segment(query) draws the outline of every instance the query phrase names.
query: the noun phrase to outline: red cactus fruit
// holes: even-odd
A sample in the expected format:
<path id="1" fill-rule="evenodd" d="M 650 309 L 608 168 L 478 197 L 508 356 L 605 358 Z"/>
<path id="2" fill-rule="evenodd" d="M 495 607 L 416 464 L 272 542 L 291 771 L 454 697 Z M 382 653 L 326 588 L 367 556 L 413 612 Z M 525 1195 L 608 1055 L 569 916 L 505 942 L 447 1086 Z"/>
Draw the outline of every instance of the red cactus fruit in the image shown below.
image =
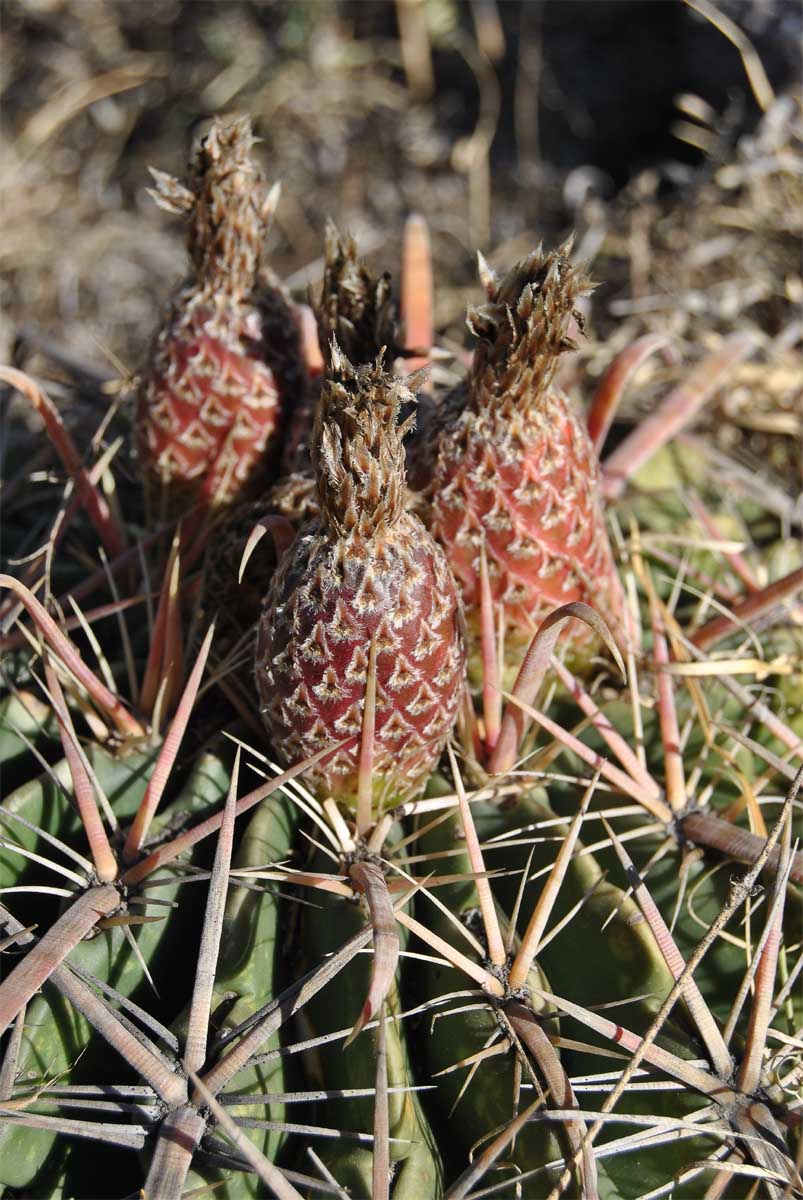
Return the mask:
<path id="1" fill-rule="evenodd" d="M 433 770 L 454 722 L 460 699 L 465 661 L 459 626 L 459 603 L 445 556 L 417 518 L 404 511 L 405 477 L 403 439 L 410 422 L 398 424 L 400 405 L 412 398 L 407 388 L 375 364 L 354 368 L 335 346 L 330 355 L 330 377 L 324 385 L 312 449 L 321 516 L 304 527 L 282 560 L 267 597 L 259 628 L 256 669 L 262 712 L 277 751 L 287 762 L 306 757 L 362 731 L 370 659 L 375 655 L 376 695 L 372 794 L 380 806 L 416 793 Z M 316 790 L 354 807 L 358 790 L 358 745 L 348 744 L 308 773 Z"/>
<path id="2" fill-rule="evenodd" d="M 479 618 L 481 554 L 484 545 L 493 599 L 504 606 L 508 645 L 514 659 L 550 610 L 572 601 L 584 601 L 597 609 L 618 637 L 622 631 L 622 592 L 605 526 L 600 493 L 598 460 L 580 418 L 554 381 L 561 353 L 574 347 L 566 331 L 579 297 L 591 289 L 587 277 L 570 264 L 567 247 L 547 255 L 539 247 L 498 282 L 482 264 L 489 302 L 469 312 L 469 326 L 479 340 L 465 388 L 458 389 L 464 404 L 444 403 L 436 441 L 437 457 L 429 483 L 430 529 L 444 547 L 463 596 L 469 621 L 475 628 Z"/>
<path id="3" fill-rule="evenodd" d="M 155 491 L 160 511 L 171 511 L 197 503 L 217 510 L 266 482 L 267 455 L 279 419 L 281 395 L 303 386 L 304 372 L 298 328 L 290 305 L 278 287 L 261 272 L 264 240 L 278 193 L 274 189 L 266 196 L 263 178 L 250 153 L 254 141 L 248 117 L 226 124 L 216 121 L 198 149 L 189 188 L 162 172 L 154 171 L 154 197 L 163 208 L 189 218 L 188 248 L 194 274 L 175 294 L 153 344 L 149 366 L 137 398 L 137 438 L 139 454 L 148 485 Z"/>

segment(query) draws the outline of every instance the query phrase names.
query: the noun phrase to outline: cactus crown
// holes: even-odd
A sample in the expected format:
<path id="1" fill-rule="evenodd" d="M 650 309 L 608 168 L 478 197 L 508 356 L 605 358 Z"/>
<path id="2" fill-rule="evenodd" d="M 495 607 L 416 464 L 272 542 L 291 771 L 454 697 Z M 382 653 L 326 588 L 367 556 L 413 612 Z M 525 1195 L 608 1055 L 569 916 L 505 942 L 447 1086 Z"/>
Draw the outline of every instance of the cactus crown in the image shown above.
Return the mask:
<path id="1" fill-rule="evenodd" d="M 498 281 L 484 262 L 480 262 L 480 273 L 488 295 L 487 302 L 468 311 L 467 323 L 479 341 L 475 354 L 470 388 L 473 407 L 485 409 L 501 406 L 500 416 L 507 418 L 508 390 L 527 372 L 529 385 L 523 393 L 516 387 L 516 408 L 520 413 L 522 402 L 528 407 L 533 406 L 549 387 L 554 377 L 561 352 L 576 348 L 567 331 L 570 318 L 574 315 L 582 328 L 582 319 L 576 310 L 577 300 L 590 292 L 592 285 L 586 274 L 571 264 L 569 257 L 572 244 L 569 240 L 557 251 L 545 254 L 541 245 L 514 266 Z"/>
<path id="2" fill-rule="evenodd" d="M 414 399 L 408 386 L 383 371 L 383 354 L 379 354 L 374 363 L 355 367 L 343 353 L 333 337 L 330 349 L 331 371 L 322 392 L 312 453 L 322 517 L 337 536 L 355 535 L 367 539 L 394 525 L 404 510 L 405 478 L 405 454 L 402 440 L 414 422 L 412 416 L 402 423 L 398 421 L 401 405 Z"/>
<path id="3" fill-rule="evenodd" d="M 275 188 L 266 195 L 264 176 L 250 154 L 255 141 L 249 117 L 243 117 L 225 124 L 217 119 L 198 147 L 191 168 L 191 178 L 189 188 L 164 172 L 151 170 L 156 185 L 151 194 L 160 206 L 171 212 L 189 216 L 188 251 L 199 283 L 215 294 L 237 295 L 248 294 L 253 290 L 261 263 L 265 236 L 277 196 Z"/>
<path id="4" fill-rule="evenodd" d="M 391 300 L 391 278 L 388 271 L 375 278 L 359 258 L 355 241 L 351 235 L 340 235 L 335 225 L 329 220 L 325 235 L 325 270 L 320 299 L 314 306 L 318 322 L 320 344 L 324 359 L 328 359 L 332 338 L 336 338 L 339 347 L 352 362 L 370 362 L 387 347 L 390 357 L 394 357 L 397 338 L 395 310 Z"/>

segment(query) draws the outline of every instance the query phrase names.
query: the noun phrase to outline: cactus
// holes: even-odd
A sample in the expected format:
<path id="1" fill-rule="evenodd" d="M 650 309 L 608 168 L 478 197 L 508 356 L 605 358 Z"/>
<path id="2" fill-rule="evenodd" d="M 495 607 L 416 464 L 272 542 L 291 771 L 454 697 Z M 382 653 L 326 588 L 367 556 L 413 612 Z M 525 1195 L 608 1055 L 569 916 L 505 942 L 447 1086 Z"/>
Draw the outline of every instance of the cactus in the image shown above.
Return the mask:
<path id="1" fill-rule="evenodd" d="M 783 526 L 750 495 L 723 513 L 688 453 L 678 464 L 669 435 L 749 346 L 738 338 L 714 351 L 608 459 L 597 460 L 624 380 L 659 344 L 648 339 L 627 351 L 594 400 L 588 437 L 555 388 L 554 372 L 585 277 L 562 252 L 535 251 L 490 290 L 470 319 L 480 342 L 466 384 L 435 401 L 411 456 L 424 503 L 406 490 L 404 439 L 411 436 L 411 386 L 393 375 L 377 338 L 397 356 L 388 280 L 367 274 L 352 243 L 329 232 L 321 319 L 327 377 L 287 403 L 316 399 L 310 447 L 317 505 L 296 533 L 274 507 L 288 476 L 271 491 L 267 426 L 226 477 L 263 482 L 251 508 L 233 510 L 231 543 L 219 542 L 203 570 L 183 522 L 170 543 L 119 513 L 110 464 L 76 448 L 47 396 L 19 370 L 0 371 L 39 415 L 70 479 L 65 503 L 55 496 L 48 549 L 0 578 L 4 695 L 0 702 L 0 1186 L 9 1197 L 213 1194 L 231 1198 L 345 1193 L 375 1200 L 497 1195 L 605 1197 L 793 1196 L 800 1192 L 800 717 L 799 551 L 788 543 L 763 552 Z M 261 194 L 246 123 L 213 127 L 195 192 L 157 178 L 160 192 L 198 219 L 194 285 L 252 312 L 262 235 Z M 508 592 L 525 540 L 542 536 L 544 506 L 524 509 L 516 548 L 487 519 L 516 507 L 516 486 L 538 483 L 548 459 L 577 483 L 559 495 L 568 544 L 540 575 L 527 566 L 517 599 Z M 200 216 L 218 153 L 244 154 L 230 180 L 250 220 L 220 225 L 227 251 L 204 276 L 209 230 Z M 165 484 L 174 514 L 190 516 L 219 494 L 218 458 L 164 478 L 144 456 L 142 492 Z M 250 343 L 248 372 L 306 381 L 294 317 L 275 286 L 289 367 L 270 365 L 267 344 Z M 221 594 L 204 587 L 217 568 L 234 575 L 243 542 L 252 558 L 243 596 L 232 583 L 221 622 L 209 623 Z M 477 697 L 468 689 L 460 594 L 479 650 Z M 620 522 L 615 555 L 603 521 L 605 496 Z M 611 655 L 591 681 L 587 653 L 603 643 Z M 156 372 L 141 392 L 137 438 L 155 385 Z M 458 493 L 473 536 L 455 537 Z M 487 475 L 481 489 L 466 464 L 476 452 Z M 12 507 L 8 528 L 23 538 L 24 522 Z M 273 552 L 256 543 L 266 530 L 276 534 Z"/>

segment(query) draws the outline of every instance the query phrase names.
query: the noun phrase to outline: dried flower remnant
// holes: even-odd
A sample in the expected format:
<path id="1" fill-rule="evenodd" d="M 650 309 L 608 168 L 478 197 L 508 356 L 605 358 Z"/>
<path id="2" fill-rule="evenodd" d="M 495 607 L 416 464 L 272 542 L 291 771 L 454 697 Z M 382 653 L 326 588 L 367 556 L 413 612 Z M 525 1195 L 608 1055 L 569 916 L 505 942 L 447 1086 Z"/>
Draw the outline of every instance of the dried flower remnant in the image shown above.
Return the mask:
<path id="1" fill-rule="evenodd" d="M 379 353 L 385 353 L 385 360 L 390 362 L 401 352 L 395 308 L 391 296 L 391 278 L 388 272 L 375 277 L 359 257 L 356 241 L 349 235 L 341 235 L 332 221 L 328 221 L 325 233 L 325 260 L 323 281 L 318 298 L 309 293 L 310 312 L 314 313 L 321 355 L 326 373 L 333 339 L 347 359 L 354 365 L 373 363 Z M 283 446 L 282 465 L 286 473 L 304 476 L 311 473 L 310 454 L 310 439 L 320 398 L 323 374 L 309 379 L 309 385 L 289 422 Z"/>
<path id="2" fill-rule="evenodd" d="M 275 188 L 266 194 L 263 178 L 251 155 L 254 139 L 248 117 L 226 124 L 216 121 L 196 152 L 189 188 L 162 172 L 154 172 L 154 197 L 163 208 L 189 218 L 188 245 L 193 274 L 172 298 L 165 321 L 156 336 L 137 403 L 137 440 L 140 459 L 159 512 L 173 512 L 197 503 L 215 510 L 230 503 L 266 482 L 267 459 L 280 416 L 283 394 L 303 385 L 303 363 L 295 314 L 278 286 L 262 272 L 263 245 L 278 194 Z"/>
<path id="3" fill-rule="evenodd" d="M 389 361 L 400 351 L 395 307 L 391 298 L 391 278 L 388 271 L 375 278 L 359 257 L 355 240 L 349 235 L 340 235 L 333 223 L 329 222 L 326 229 L 325 244 L 326 259 L 323 285 L 320 300 L 315 308 L 322 352 L 325 360 L 329 358 L 333 337 L 340 349 L 353 364 L 372 361 L 384 346 Z"/>
<path id="4" fill-rule="evenodd" d="M 456 717 L 462 687 L 464 652 L 459 629 L 459 603 L 444 555 L 417 518 L 405 512 L 404 437 L 410 422 L 398 423 L 400 405 L 412 399 L 409 390 L 375 364 L 355 368 L 334 345 L 313 442 L 313 457 L 321 516 L 303 528 L 282 561 L 267 598 L 260 625 L 257 654 L 257 678 L 263 714 L 277 750 L 286 760 L 297 760 L 362 731 L 371 661 L 375 664 L 374 794 L 378 801 L 408 797 L 421 788 L 435 766 Z M 358 791 L 358 750 L 350 744 L 316 766 L 311 778 L 316 789 L 353 806 Z"/>

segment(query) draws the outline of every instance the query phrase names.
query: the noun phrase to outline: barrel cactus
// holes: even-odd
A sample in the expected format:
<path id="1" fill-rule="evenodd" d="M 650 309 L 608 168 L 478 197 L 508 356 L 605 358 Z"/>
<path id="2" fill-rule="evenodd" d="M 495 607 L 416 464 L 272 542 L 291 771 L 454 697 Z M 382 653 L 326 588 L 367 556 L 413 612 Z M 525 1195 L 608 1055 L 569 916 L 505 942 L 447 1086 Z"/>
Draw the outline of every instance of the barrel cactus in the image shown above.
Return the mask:
<path id="1" fill-rule="evenodd" d="M 585 274 L 561 251 L 535 250 L 498 281 L 482 268 L 489 296 L 468 317 L 478 342 L 467 378 L 445 393 L 434 388 L 415 441 L 411 382 L 392 371 L 401 335 L 390 317 L 390 279 L 366 273 L 351 242 L 328 233 L 329 275 L 319 307 L 325 366 L 303 360 L 299 314 L 274 279 L 272 301 L 258 298 L 266 205 L 247 122 L 212 127 L 192 189 L 156 178 L 161 197 L 191 217 L 194 276 L 158 345 L 128 436 L 142 466 L 126 521 L 110 501 L 113 466 L 74 444 L 55 407 L 31 378 L 9 367 L 0 374 L 40 416 L 67 478 L 68 502 L 54 495 L 49 547 L 2 576 L 3 697 L 0 701 L 0 1188 L 12 1197 L 345 1195 L 399 1200 L 486 1195 L 542 1197 L 796 1196 L 800 1181 L 800 794 L 801 562 L 771 507 L 738 498 L 739 545 L 691 453 L 674 455 L 678 395 L 659 404 L 648 438 L 638 429 L 599 461 L 617 387 L 656 343 L 638 345 L 600 388 L 586 431 L 555 382 Z M 203 363 L 203 409 L 227 346 L 229 434 L 271 395 L 253 440 L 232 436 L 189 461 L 163 457 L 151 417 L 192 381 L 164 363 L 205 304 L 188 372 Z M 238 605 L 236 554 L 215 550 L 215 569 L 229 572 L 223 617 L 196 514 L 235 505 L 234 479 L 254 498 L 235 511 L 238 543 L 261 562 Z M 274 504 L 283 449 L 286 470 L 314 478 L 314 499 L 297 529 Z M 686 381 L 684 399 L 709 387 L 750 347 L 737 340 L 703 359 Z M 171 540 L 146 519 L 156 485 L 177 525 Z M 277 422 L 312 401 L 308 459 L 291 421 Z M 5 517 L 20 546 L 27 532 L 17 489 Z M 203 205 L 230 187 L 219 224 Z M 242 644 L 217 648 L 230 616 Z M 269 577 L 258 615 L 253 580 Z"/>

